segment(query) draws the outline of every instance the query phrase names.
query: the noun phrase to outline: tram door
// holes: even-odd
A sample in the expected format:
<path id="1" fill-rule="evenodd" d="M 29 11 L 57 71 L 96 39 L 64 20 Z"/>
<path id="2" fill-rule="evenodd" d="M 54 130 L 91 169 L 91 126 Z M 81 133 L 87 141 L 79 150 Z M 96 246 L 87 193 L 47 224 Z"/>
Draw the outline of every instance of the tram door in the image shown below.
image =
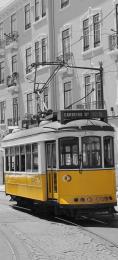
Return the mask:
<path id="1" fill-rule="evenodd" d="M 47 161 L 46 165 L 47 169 L 46 168 L 47 176 L 47 187 L 48 199 L 57 199 L 57 180 L 56 163 L 56 143 L 55 141 L 51 142 L 53 141 L 46 143 L 46 163 Z"/>

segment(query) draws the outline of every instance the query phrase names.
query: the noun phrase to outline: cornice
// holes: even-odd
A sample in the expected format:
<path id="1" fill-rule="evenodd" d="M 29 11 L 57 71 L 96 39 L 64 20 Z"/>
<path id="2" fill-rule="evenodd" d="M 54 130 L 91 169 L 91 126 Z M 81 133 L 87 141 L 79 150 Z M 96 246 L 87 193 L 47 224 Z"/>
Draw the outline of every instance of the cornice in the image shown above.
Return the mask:
<path id="1" fill-rule="evenodd" d="M 23 2 L 25 1 L 21 0 L 20 1 L 18 0 L 14 0 L 13 2 L 9 3 L 6 7 L 1 10 L 0 11 L 0 22 L 4 21 L 5 20 L 10 16 L 14 13 L 12 12 L 15 12 L 22 8 L 24 6 Z"/>

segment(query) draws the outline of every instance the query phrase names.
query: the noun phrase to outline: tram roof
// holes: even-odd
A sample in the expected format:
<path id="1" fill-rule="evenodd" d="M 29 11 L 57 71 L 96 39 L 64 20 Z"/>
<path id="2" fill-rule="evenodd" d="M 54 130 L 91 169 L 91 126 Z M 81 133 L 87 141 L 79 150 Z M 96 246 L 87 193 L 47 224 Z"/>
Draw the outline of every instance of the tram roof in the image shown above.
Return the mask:
<path id="1" fill-rule="evenodd" d="M 48 133 L 52 132 L 69 131 L 80 131 L 84 130 L 103 131 L 114 131 L 114 128 L 110 125 L 106 123 L 99 120 L 89 120 L 91 119 L 86 120 L 82 119 L 84 120 L 77 120 L 69 122 L 65 124 L 62 124 L 59 122 L 58 121 L 52 122 L 47 121 L 42 123 L 37 127 L 30 128 L 28 129 L 24 129 L 18 130 L 9 134 L 4 137 L 3 142 L 5 141 L 17 139 L 24 137 L 30 136 L 38 134 Z"/>

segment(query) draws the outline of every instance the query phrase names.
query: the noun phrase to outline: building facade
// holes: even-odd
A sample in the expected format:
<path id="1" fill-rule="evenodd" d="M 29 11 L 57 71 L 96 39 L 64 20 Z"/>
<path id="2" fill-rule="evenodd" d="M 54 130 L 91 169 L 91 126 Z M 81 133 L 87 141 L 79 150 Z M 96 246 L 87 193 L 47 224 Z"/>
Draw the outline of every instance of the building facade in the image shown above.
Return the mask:
<path id="1" fill-rule="evenodd" d="M 116 132 L 116 141 L 117 141 L 118 111 L 118 11 L 118 0 L 50 0 L 16 0 L 0 12 L 0 115 L 1 137 L 2 139 L 4 132 L 15 127 L 22 127 L 22 121 L 36 115 L 42 111 L 50 110 L 51 109 L 55 111 L 66 109 L 99 109 L 103 108 L 103 103 L 108 112 L 108 120 L 115 126 Z M 103 91 L 101 84 L 100 71 L 93 68 L 100 68 L 101 62 L 103 67 Z M 117 145 L 116 148 L 116 165 L 118 164 L 117 153 Z M 57 67 L 61 62 L 64 66 Z M 45 86 L 42 92 L 39 91 Z M 56 60 L 57 64 L 53 64 Z M 76 66 L 81 67 L 77 69 Z"/>

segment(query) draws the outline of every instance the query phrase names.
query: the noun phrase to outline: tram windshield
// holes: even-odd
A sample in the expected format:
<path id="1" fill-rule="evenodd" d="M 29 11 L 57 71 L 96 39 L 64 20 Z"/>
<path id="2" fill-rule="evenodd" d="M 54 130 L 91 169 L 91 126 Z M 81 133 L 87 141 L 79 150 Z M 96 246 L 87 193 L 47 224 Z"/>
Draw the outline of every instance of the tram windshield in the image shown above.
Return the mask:
<path id="1" fill-rule="evenodd" d="M 72 169 L 74 168 L 78 168 L 78 164 L 79 160 L 78 161 L 79 155 L 79 151 L 78 138 L 74 137 L 68 137 L 66 138 L 60 138 L 59 143 L 60 155 L 59 160 L 60 168 L 68 168 Z"/>
<path id="2" fill-rule="evenodd" d="M 92 136 L 87 136 L 82 138 L 82 164 L 83 168 L 97 168 L 102 167 L 101 149 L 101 139 L 100 137 Z"/>
<path id="3" fill-rule="evenodd" d="M 113 137 L 109 136 L 105 136 L 103 140 L 104 142 L 104 167 L 106 168 L 113 167 L 114 165 L 114 156 L 113 141 Z"/>

